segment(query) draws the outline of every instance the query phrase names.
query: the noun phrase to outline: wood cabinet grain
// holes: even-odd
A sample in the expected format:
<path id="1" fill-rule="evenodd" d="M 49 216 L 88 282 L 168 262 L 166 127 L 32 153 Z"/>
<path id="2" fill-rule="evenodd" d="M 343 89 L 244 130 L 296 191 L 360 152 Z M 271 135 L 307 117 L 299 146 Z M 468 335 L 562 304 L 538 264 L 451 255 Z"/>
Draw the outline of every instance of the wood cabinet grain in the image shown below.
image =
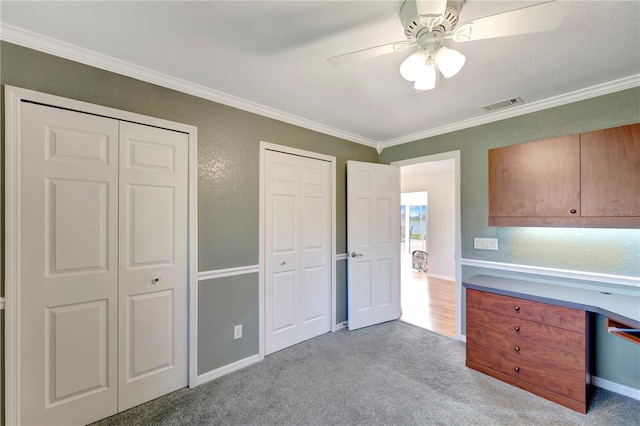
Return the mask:
<path id="1" fill-rule="evenodd" d="M 619 217 L 640 216 L 640 124 L 636 124 L 581 134 L 581 216 L 605 216 Z"/>
<path id="2" fill-rule="evenodd" d="M 640 123 L 614 128 L 503 147 L 489 150 L 489 226 L 542 226 L 640 228 Z"/>
<path id="3" fill-rule="evenodd" d="M 565 216 L 579 215 L 580 203 L 580 141 L 579 134 L 565 137 L 514 145 L 489 151 L 489 217 Z"/>
<path id="4" fill-rule="evenodd" d="M 587 377 L 588 373 L 587 354 L 588 344 L 587 313 L 580 310 L 475 290 L 466 289 L 466 321 L 467 335 L 466 366 L 472 368 L 582 413 L 586 413 L 588 392 Z"/>
<path id="5" fill-rule="evenodd" d="M 584 311 L 517 298 L 473 290 L 467 290 L 467 306 L 485 310 L 514 318 L 527 320 L 549 325 L 560 328 L 583 333 L 585 328 L 585 318 Z"/>

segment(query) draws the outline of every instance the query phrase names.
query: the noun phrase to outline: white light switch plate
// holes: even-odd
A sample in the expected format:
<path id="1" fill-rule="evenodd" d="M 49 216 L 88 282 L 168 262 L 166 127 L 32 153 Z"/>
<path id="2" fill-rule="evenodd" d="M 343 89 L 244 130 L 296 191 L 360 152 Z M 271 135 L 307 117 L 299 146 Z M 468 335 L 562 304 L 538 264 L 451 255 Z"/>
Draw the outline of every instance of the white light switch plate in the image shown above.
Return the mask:
<path id="1" fill-rule="evenodd" d="M 234 339 L 238 339 L 242 337 L 242 325 L 236 325 L 234 328 Z"/>
<path id="2" fill-rule="evenodd" d="M 495 238 L 474 238 L 474 249 L 487 250 L 498 250 L 498 240 Z"/>

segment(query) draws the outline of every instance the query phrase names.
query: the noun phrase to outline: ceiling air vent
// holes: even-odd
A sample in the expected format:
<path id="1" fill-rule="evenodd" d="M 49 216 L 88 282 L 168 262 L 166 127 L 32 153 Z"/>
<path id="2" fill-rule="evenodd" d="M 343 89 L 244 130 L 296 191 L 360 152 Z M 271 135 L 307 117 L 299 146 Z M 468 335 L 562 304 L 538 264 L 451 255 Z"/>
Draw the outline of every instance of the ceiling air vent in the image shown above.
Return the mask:
<path id="1" fill-rule="evenodd" d="M 492 104 L 487 105 L 480 107 L 486 112 L 491 112 L 524 104 L 523 100 L 519 96 L 505 100 L 499 101 Z"/>

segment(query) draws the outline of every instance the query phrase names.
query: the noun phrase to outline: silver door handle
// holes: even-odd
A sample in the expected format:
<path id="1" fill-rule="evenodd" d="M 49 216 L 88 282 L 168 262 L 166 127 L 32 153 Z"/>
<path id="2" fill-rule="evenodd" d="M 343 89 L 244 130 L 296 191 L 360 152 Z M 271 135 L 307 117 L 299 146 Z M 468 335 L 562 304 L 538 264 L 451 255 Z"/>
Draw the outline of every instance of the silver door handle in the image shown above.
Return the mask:
<path id="1" fill-rule="evenodd" d="M 358 253 L 352 252 L 351 255 L 352 258 L 361 257 L 364 255 L 362 253 Z"/>

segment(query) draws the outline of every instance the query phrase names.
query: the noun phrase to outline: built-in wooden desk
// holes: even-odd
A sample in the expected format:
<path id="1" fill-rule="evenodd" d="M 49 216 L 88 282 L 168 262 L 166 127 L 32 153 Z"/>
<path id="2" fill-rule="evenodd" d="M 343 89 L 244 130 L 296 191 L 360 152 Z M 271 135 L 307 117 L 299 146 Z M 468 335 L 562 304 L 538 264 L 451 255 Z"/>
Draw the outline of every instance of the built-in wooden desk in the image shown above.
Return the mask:
<path id="1" fill-rule="evenodd" d="M 483 275 L 477 275 L 462 281 L 467 291 L 466 306 L 467 366 L 580 412 L 586 413 L 590 380 L 589 367 L 590 348 L 589 313 L 597 313 L 607 317 L 607 331 L 640 345 L 640 288 L 595 290 Z"/>

